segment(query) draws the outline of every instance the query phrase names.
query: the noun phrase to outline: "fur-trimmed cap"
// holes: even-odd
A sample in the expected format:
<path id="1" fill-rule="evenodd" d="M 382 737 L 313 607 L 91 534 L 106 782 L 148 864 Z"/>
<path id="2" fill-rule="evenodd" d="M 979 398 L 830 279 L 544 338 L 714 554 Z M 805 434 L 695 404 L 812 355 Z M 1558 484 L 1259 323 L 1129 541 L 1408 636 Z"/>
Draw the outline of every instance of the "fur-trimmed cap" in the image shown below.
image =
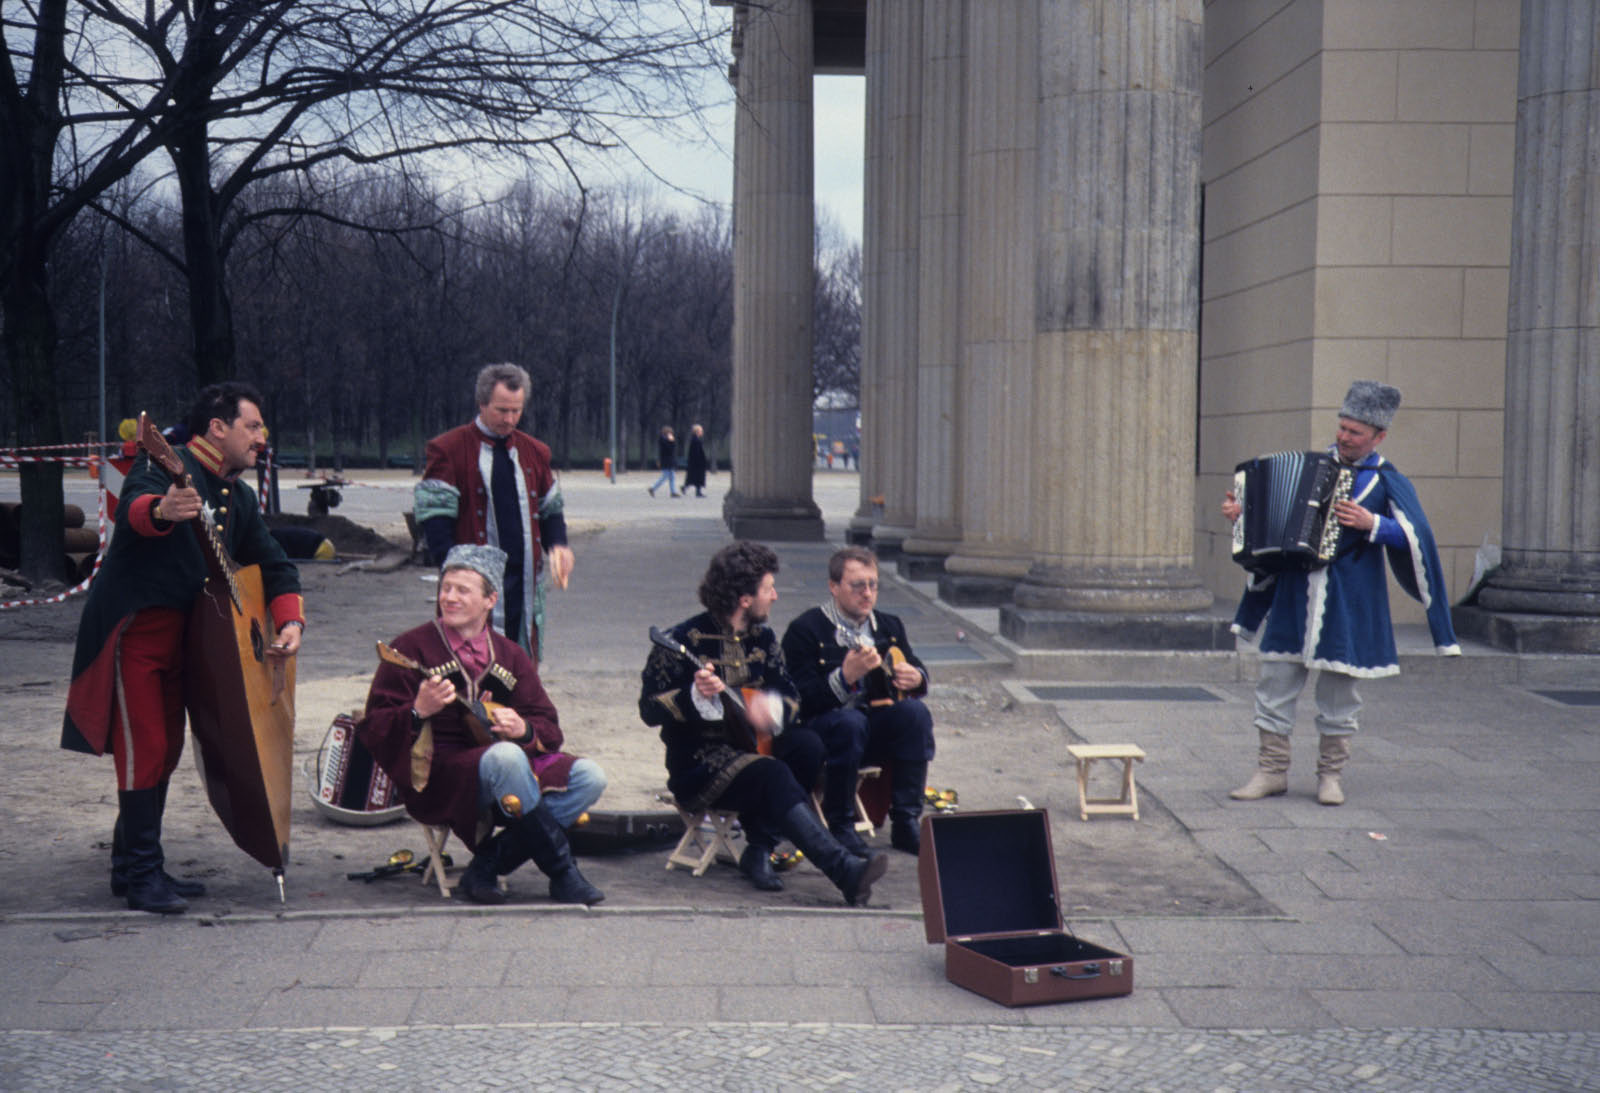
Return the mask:
<path id="1" fill-rule="evenodd" d="M 1367 424 L 1381 431 L 1388 429 L 1401 402 L 1401 393 L 1393 386 L 1370 380 L 1357 380 L 1351 384 L 1339 412 L 1339 416 Z"/>
<path id="2" fill-rule="evenodd" d="M 456 569 L 469 569 L 480 574 L 486 579 L 497 598 L 502 597 L 507 554 L 499 548 L 491 545 L 457 544 L 449 550 L 441 567 L 441 573 Z"/>

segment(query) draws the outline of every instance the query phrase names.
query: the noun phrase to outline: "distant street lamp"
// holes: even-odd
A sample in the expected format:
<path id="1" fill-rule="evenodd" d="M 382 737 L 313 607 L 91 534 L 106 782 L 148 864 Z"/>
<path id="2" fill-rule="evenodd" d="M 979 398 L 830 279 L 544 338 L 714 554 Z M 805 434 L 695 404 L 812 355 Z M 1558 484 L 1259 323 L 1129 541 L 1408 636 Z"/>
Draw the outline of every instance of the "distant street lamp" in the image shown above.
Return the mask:
<path id="1" fill-rule="evenodd" d="M 624 272 L 631 274 L 632 261 L 630 256 L 626 272 L 620 262 L 611 314 L 609 368 L 609 451 L 612 484 L 616 485 L 616 476 L 620 468 L 617 449 L 617 366 L 618 322 L 622 293 L 626 282 Z M 676 228 L 669 224 L 660 230 L 639 235 L 633 252 L 636 256 L 648 241 L 676 234 Z"/>

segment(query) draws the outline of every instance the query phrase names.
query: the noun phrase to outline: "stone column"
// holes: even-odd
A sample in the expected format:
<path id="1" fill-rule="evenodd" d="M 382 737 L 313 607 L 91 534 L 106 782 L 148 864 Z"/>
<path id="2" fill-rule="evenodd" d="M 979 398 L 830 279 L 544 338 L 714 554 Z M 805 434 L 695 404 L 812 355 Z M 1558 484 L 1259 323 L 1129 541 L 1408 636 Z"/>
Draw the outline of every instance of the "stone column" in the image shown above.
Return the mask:
<path id="1" fill-rule="evenodd" d="M 880 557 L 896 557 L 915 520 L 917 460 L 917 269 L 919 206 L 921 0 L 872 0 L 867 7 L 866 76 L 866 126 L 861 387 L 862 449 L 861 505 L 852 526 L 852 538 L 860 540 L 862 525 L 870 525 L 870 540 Z"/>
<path id="2" fill-rule="evenodd" d="M 1036 301 L 1038 332 L 1031 442 L 1034 564 L 1001 614 L 1001 633 L 1025 646 L 1232 647 L 1224 626 L 1191 613 L 1209 606 L 1212 598 L 1191 566 L 1198 334 L 1201 0 L 1086 0 L 1042 6 L 1038 31 L 1041 59 L 1040 187 L 1042 194 Z"/>
<path id="3" fill-rule="evenodd" d="M 734 170 L 734 306 L 731 488 L 724 502 L 723 516 L 734 536 L 773 540 L 821 539 L 824 525 L 812 494 L 812 411 L 811 407 L 813 246 L 813 24 L 810 0 L 764 0 L 745 9 L 738 64 Z"/>
<path id="4" fill-rule="evenodd" d="M 1600 43 L 1600 9 L 1590 0 L 1522 0 L 1504 419 L 1503 562 L 1477 595 L 1477 605 L 1454 612 L 1461 634 L 1521 652 L 1594 652 L 1600 648 Z"/>
<path id="5" fill-rule="evenodd" d="M 956 390 L 961 356 L 961 223 L 965 0 L 924 0 L 920 6 L 922 75 L 921 84 L 920 199 L 918 282 L 916 521 L 913 533 L 903 542 L 899 568 L 902 575 L 915 579 L 938 578 L 944 571 L 945 558 L 957 549 L 961 541 L 960 498 L 963 433 Z"/>
<path id="6" fill-rule="evenodd" d="M 983 0 L 965 5 L 967 72 L 974 76 L 964 82 L 962 156 L 960 310 L 962 357 L 956 395 L 960 405 L 958 434 L 962 538 L 939 580 L 940 597 L 957 604 L 997 604 L 1008 601 L 1017 581 L 1028 572 L 1032 473 L 1034 252 L 1038 229 L 1036 147 L 1039 0 Z"/>

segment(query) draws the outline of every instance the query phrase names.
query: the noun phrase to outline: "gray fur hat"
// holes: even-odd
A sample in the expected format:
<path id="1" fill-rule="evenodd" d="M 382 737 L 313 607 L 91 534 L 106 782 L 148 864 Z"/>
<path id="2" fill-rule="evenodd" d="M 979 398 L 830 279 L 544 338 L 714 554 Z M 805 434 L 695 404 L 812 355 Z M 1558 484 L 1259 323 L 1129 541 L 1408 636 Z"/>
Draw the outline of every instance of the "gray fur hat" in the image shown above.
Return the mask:
<path id="1" fill-rule="evenodd" d="M 1373 380 L 1357 380 L 1351 384 L 1339 412 L 1339 416 L 1367 424 L 1379 430 L 1387 430 L 1401 402 L 1401 394 L 1397 388 Z"/>
<path id="2" fill-rule="evenodd" d="M 486 579 L 497 598 L 502 597 L 507 554 L 496 546 L 472 544 L 457 544 L 449 550 L 441 567 L 441 574 L 454 569 L 469 569 L 480 574 Z"/>

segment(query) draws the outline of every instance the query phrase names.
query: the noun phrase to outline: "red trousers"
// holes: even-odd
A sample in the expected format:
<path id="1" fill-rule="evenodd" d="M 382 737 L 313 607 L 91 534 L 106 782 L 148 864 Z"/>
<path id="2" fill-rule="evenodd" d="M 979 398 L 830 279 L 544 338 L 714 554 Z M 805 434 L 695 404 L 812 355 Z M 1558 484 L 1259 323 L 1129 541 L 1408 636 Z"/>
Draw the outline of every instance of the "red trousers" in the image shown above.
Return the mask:
<path id="1" fill-rule="evenodd" d="M 186 612 L 170 608 L 147 608 L 136 613 L 122 631 L 116 653 L 115 701 L 109 742 L 116 766 L 119 790 L 151 789 L 170 778 L 181 756 L 184 738 L 183 665 Z"/>

